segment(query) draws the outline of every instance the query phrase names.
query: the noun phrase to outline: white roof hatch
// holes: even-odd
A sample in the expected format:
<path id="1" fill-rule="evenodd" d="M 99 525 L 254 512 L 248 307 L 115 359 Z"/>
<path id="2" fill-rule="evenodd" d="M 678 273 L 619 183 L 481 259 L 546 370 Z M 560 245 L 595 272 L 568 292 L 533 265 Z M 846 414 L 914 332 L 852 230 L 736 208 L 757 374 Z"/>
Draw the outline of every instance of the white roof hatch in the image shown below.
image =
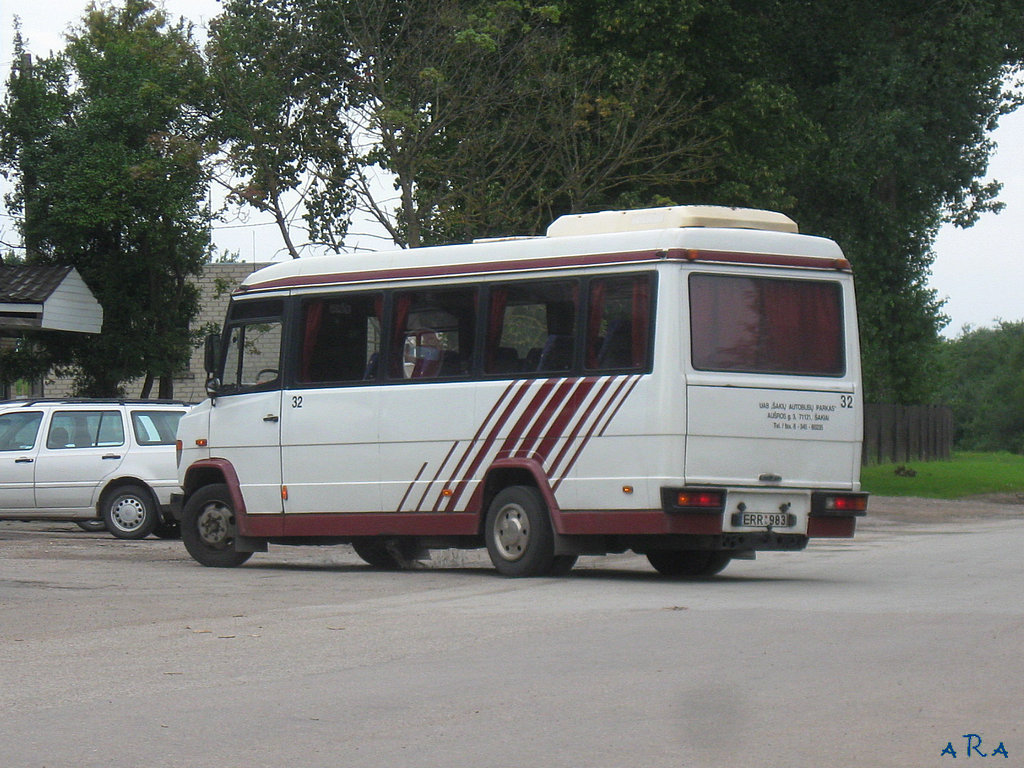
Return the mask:
<path id="1" fill-rule="evenodd" d="M 692 227 L 732 228 L 766 230 L 793 233 L 798 233 L 797 224 L 785 214 L 765 210 L 701 205 L 688 205 L 654 208 L 567 215 L 559 217 L 547 229 L 547 237 L 555 237 Z"/>

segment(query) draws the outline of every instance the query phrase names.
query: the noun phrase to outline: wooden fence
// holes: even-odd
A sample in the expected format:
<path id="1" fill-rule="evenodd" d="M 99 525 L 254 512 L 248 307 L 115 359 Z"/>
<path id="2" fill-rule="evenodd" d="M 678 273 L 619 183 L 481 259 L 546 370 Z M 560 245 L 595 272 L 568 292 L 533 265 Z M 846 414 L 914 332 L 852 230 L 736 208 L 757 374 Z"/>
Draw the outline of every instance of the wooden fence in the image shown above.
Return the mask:
<path id="1" fill-rule="evenodd" d="M 865 404 L 863 463 L 899 463 L 950 458 L 953 440 L 953 411 L 947 406 L 931 406 L 925 405 L 905 406 L 890 404 Z"/>

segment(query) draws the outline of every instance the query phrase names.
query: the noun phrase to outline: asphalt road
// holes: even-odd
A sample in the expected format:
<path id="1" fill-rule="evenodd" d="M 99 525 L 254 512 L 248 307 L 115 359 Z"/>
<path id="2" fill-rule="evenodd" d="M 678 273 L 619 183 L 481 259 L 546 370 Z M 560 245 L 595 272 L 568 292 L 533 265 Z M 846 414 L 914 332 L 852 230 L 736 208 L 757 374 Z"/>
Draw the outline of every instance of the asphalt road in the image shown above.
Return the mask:
<path id="1" fill-rule="evenodd" d="M 0 523 L 0 767 L 122 766 L 357 768 L 364 766 L 468 767 L 859 766 L 1024 765 L 1024 602 L 1024 506 L 962 504 L 951 511 L 876 506 L 855 540 L 815 543 L 804 553 L 762 553 L 755 562 L 735 562 L 713 581 L 662 580 L 639 556 L 587 558 L 565 579 L 504 580 L 476 553 L 444 553 L 420 570 L 387 574 L 364 567 L 349 548 L 272 548 L 235 570 L 202 569 L 176 541 L 125 542 L 58 523 Z"/>

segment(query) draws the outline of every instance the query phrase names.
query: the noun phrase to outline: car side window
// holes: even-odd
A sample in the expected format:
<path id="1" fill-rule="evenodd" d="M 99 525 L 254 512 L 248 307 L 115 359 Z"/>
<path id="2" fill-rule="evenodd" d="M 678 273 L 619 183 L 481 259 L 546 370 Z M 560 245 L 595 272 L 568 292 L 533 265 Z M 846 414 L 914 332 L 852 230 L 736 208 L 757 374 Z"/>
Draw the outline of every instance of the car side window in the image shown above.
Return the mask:
<path id="1" fill-rule="evenodd" d="M 0 413 L 0 451 L 23 451 L 31 449 L 35 446 L 40 424 L 42 419 L 42 412 L 32 412 Z"/>
<path id="2" fill-rule="evenodd" d="M 125 436 L 121 413 L 115 410 L 91 411 L 82 411 L 61 411 L 55 412 L 51 421 L 46 444 L 48 449 L 107 447 L 124 445 Z"/>
<path id="3" fill-rule="evenodd" d="M 140 445 L 175 445 L 177 425 L 183 415 L 182 411 L 132 411 L 131 416 L 136 442 Z"/>

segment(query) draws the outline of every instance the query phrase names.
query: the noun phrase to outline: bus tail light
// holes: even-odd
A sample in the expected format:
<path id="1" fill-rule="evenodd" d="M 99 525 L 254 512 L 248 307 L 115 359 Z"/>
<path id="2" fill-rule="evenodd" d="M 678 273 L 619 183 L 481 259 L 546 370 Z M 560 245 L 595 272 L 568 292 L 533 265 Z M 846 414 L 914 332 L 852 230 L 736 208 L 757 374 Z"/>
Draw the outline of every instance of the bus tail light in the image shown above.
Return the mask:
<path id="1" fill-rule="evenodd" d="M 866 514 L 868 494 L 862 493 L 814 493 L 812 497 L 811 514 L 827 516 L 862 516 Z"/>
<path id="2" fill-rule="evenodd" d="M 663 488 L 662 493 L 663 508 L 668 512 L 682 513 L 721 513 L 724 508 L 726 494 L 724 490 L 716 489 L 686 488 L 681 489 Z"/>

